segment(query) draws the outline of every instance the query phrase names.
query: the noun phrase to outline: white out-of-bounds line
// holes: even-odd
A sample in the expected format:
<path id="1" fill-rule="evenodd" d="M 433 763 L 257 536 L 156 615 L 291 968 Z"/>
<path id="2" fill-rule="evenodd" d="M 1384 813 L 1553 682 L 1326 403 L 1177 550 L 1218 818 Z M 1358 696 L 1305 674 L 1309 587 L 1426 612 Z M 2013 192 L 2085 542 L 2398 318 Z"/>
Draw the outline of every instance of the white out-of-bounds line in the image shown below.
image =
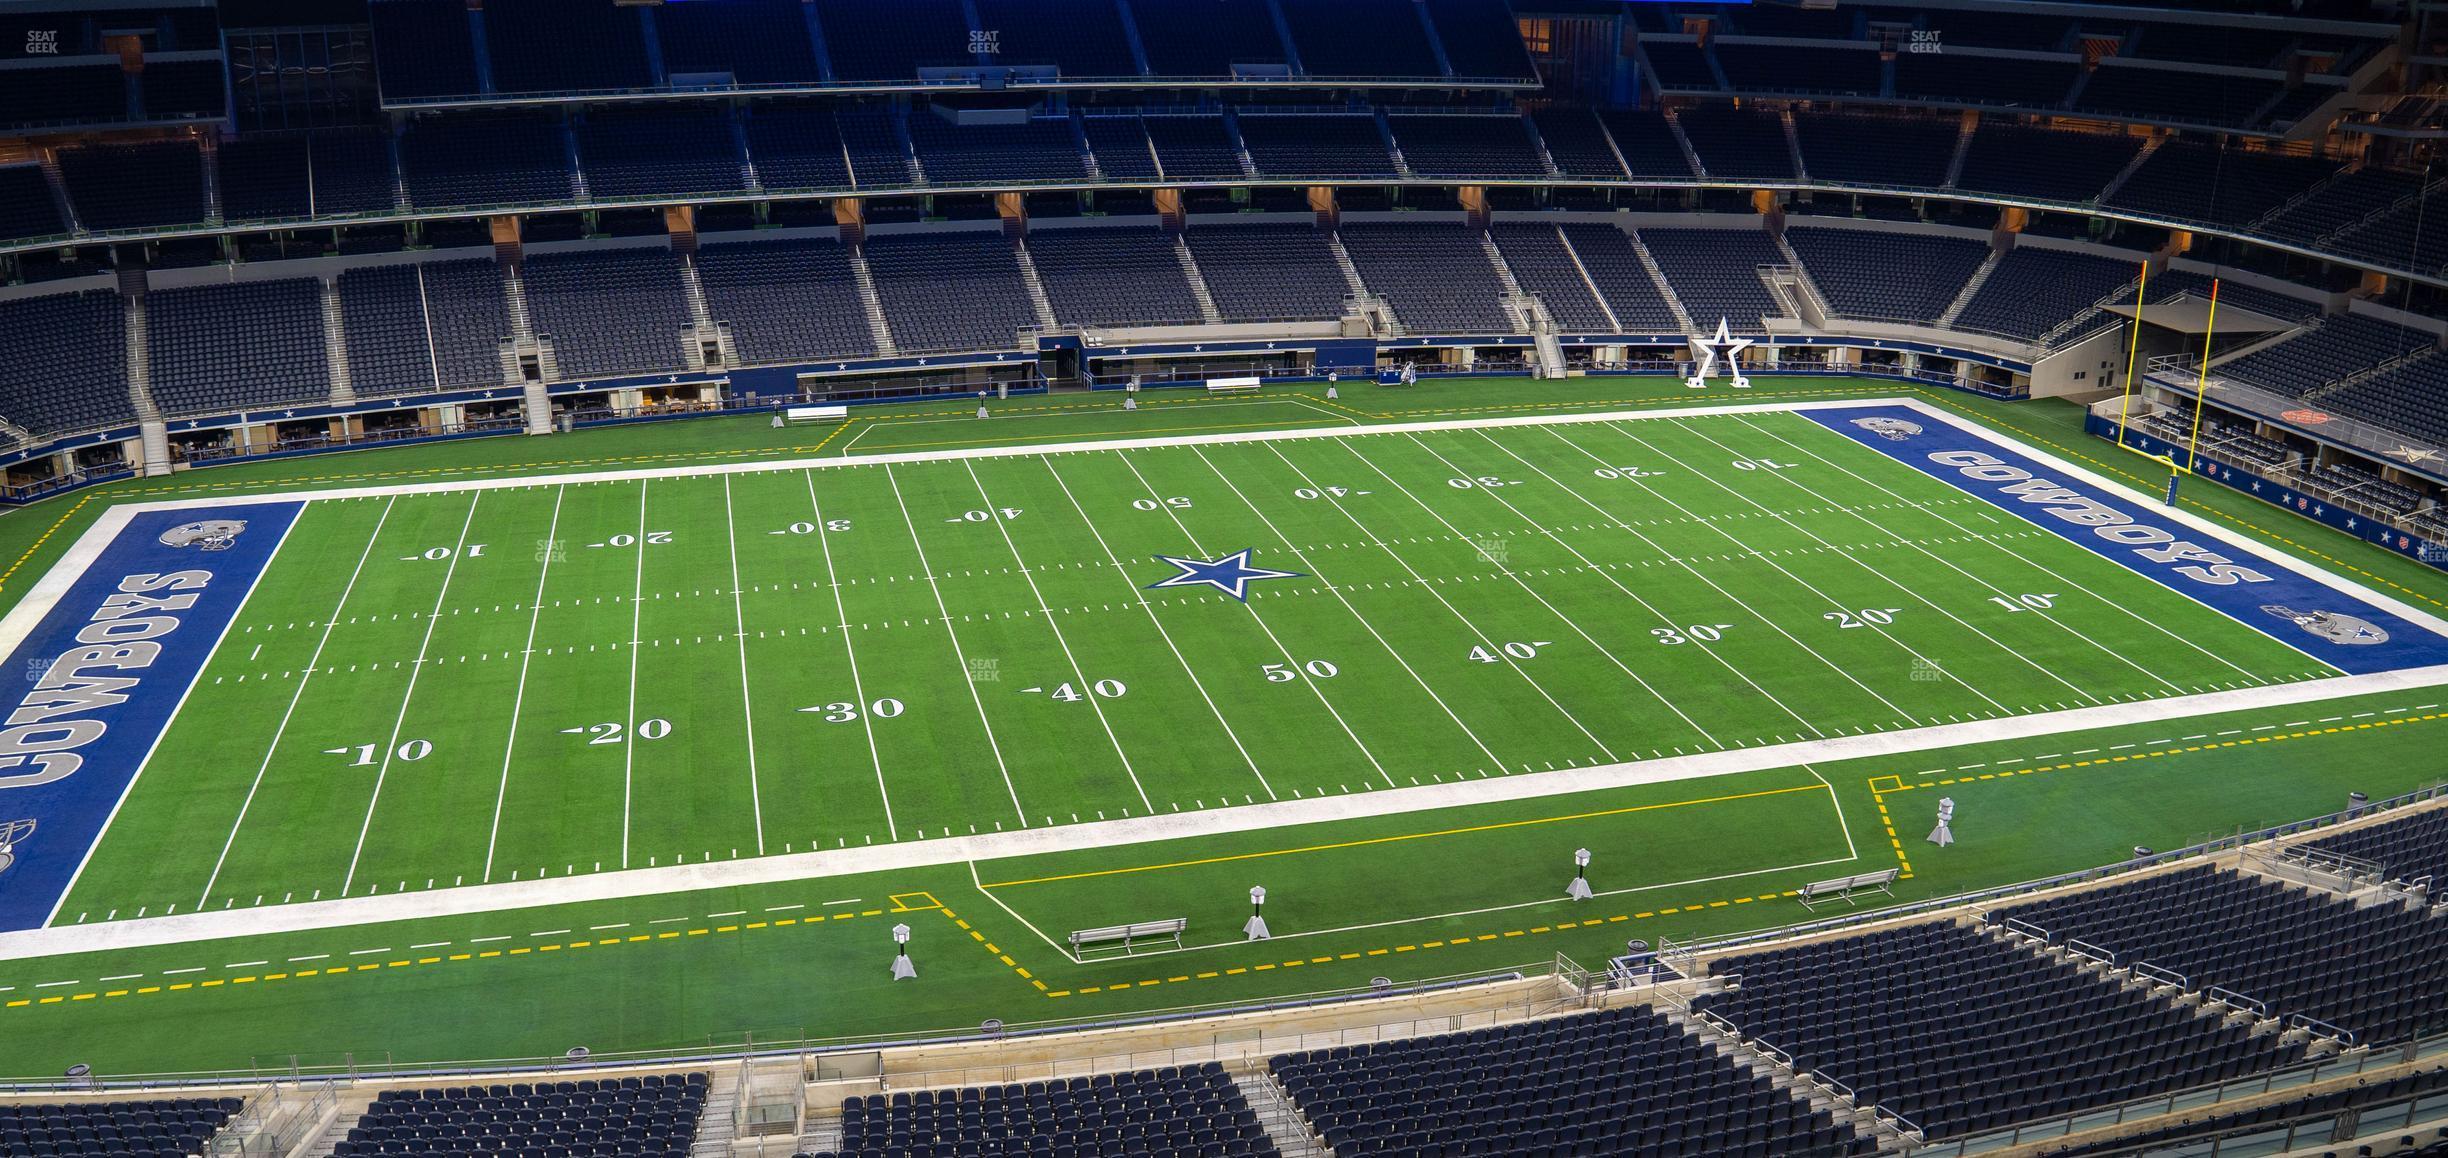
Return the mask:
<path id="1" fill-rule="evenodd" d="M 996 896 L 984 885 L 977 872 L 976 864 L 973 860 L 968 866 L 974 889 L 1006 914 L 1026 928 L 1042 942 L 1075 964 L 1083 963 L 1074 949 L 1051 938 L 1034 924 Z"/>
<path id="2" fill-rule="evenodd" d="M 289 904 L 0 933 L 0 960 L 153 946 L 229 937 L 280 933 L 779 883 L 1020 857 L 1534 799 L 1848 760 L 1898 757 L 1909 753 L 2167 721 L 2184 717 L 2265 709 L 2352 696 L 2448 686 L 2448 664 L 2427 667 L 1867 734 L 1513 776 L 1463 780 L 1341 796 L 1319 796 L 1236 807 L 755 858 Z"/>

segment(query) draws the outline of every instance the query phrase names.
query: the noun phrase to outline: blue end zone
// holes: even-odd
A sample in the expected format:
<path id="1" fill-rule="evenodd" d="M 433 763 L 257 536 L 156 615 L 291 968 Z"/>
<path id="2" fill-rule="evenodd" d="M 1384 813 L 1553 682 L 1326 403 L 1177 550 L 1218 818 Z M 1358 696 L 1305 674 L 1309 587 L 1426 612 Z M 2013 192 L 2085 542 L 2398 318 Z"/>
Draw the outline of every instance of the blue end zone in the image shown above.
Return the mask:
<path id="1" fill-rule="evenodd" d="M 11 713 L 0 724 L 0 882 L 0 931 L 32 930 L 47 923 L 113 813 L 301 508 L 301 502 L 140 513 L 113 539 L 12 654 L 4 671 L 22 678 L 0 681 L 0 706 Z"/>
<path id="2" fill-rule="evenodd" d="M 2205 535 L 2151 506 L 2069 476 L 1998 443 L 1904 406 L 1805 409 L 1801 415 L 1862 445 L 1981 498 L 2220 611 L 2345 673 L 2366 674 L 2448 663 L 2448 638 L 2352 595 L 2270 562 L 2266 555 Z"/>

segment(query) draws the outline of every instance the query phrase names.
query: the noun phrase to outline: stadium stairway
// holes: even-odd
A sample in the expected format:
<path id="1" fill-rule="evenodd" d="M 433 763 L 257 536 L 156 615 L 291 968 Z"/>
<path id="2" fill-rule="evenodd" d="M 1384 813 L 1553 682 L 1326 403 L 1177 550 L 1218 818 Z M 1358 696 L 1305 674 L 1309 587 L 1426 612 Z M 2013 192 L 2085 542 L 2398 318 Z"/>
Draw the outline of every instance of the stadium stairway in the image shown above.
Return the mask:
<path id="1" fill-rule="evenodd" d="M 1171 241 L 1193 299 L 1198 305 L 1203 322 L 1211 325 L 1223 323 L 1222 315 L 1205 281 L 1204 276 L 1183 234 L 1176 232 Z"/>
<path id="2" fill-rule="evenodd" d="M 1642 265 L 1654 282 L 1659 293 L 1670 309 L 1682 333 L 1697 333 L 1693 320 L 1648 246 L 1635 232 L 1632 237 L 1634 249 Z"/>

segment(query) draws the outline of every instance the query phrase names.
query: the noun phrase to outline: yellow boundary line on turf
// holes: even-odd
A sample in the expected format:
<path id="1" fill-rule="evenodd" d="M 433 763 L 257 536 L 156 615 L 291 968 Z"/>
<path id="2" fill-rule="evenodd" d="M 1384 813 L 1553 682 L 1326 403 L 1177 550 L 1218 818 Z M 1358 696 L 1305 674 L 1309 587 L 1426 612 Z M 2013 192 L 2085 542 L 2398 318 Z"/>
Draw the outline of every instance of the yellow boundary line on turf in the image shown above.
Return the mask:
<path id="1" fill-rule="evenodd" d="M 981 884 L 980 889 L 995 889 L 1279 857 L 1453 836 L 1628 814 L 1823 790 L 1823 786 L 1816 782 L 1806 785 L 1680 801 L 1646 804 L 1560 816 L 1500 822 L 1421 833 L 1403 834 L 1300 847 L 1112 869 L 1108 869 Z"/>

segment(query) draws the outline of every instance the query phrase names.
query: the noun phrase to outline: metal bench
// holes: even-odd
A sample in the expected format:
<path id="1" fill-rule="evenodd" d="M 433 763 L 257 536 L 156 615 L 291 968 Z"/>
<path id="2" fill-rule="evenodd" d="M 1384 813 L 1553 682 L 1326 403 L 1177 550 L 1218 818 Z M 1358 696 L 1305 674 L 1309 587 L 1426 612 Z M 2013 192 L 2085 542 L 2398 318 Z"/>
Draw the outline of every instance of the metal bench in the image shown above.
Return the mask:
<path id="1" fill-rule="evenodd" d="M 1116 952 L 1126 956 L 1134 954 L 1146 942 L 1162 942 L 1177 950 L 1182 948 L 1181 939 L 1187 924 L 1187 918 L 1170 919 L 1078 930 L 1070 933 L 1068 939 L 1077 957 L 1084 960 L 1095 952 Z"/>
<path id="2" fill-rule="evenodd" d="M 1809 909 L 1820 903 L 1841 899 L 1852 905 L 1855 892 L 1871 891 L 1892 896 L 1891 886 L 1898 879 L 1899 869 L 1891 868 L 1875 872 L 1806 883 L 1798 892 L 1798 899 Z"/>
<path id="3" fill-rule="evenodd" d="M 783 411 L 784 420 L 790 423 L 824 421 L 838 421 L 847 417 L 847 407 L 843 405 L 822 405 L 790 407 Z"/>
<path id="4" fill-rule="evenodd" d="M 1205 384 L 1205 389 L 1212 393 L 1222 393 L 1259 390 L 1263 384 L 1263 378 L 1251 376 L 1208 379 Z"/>

